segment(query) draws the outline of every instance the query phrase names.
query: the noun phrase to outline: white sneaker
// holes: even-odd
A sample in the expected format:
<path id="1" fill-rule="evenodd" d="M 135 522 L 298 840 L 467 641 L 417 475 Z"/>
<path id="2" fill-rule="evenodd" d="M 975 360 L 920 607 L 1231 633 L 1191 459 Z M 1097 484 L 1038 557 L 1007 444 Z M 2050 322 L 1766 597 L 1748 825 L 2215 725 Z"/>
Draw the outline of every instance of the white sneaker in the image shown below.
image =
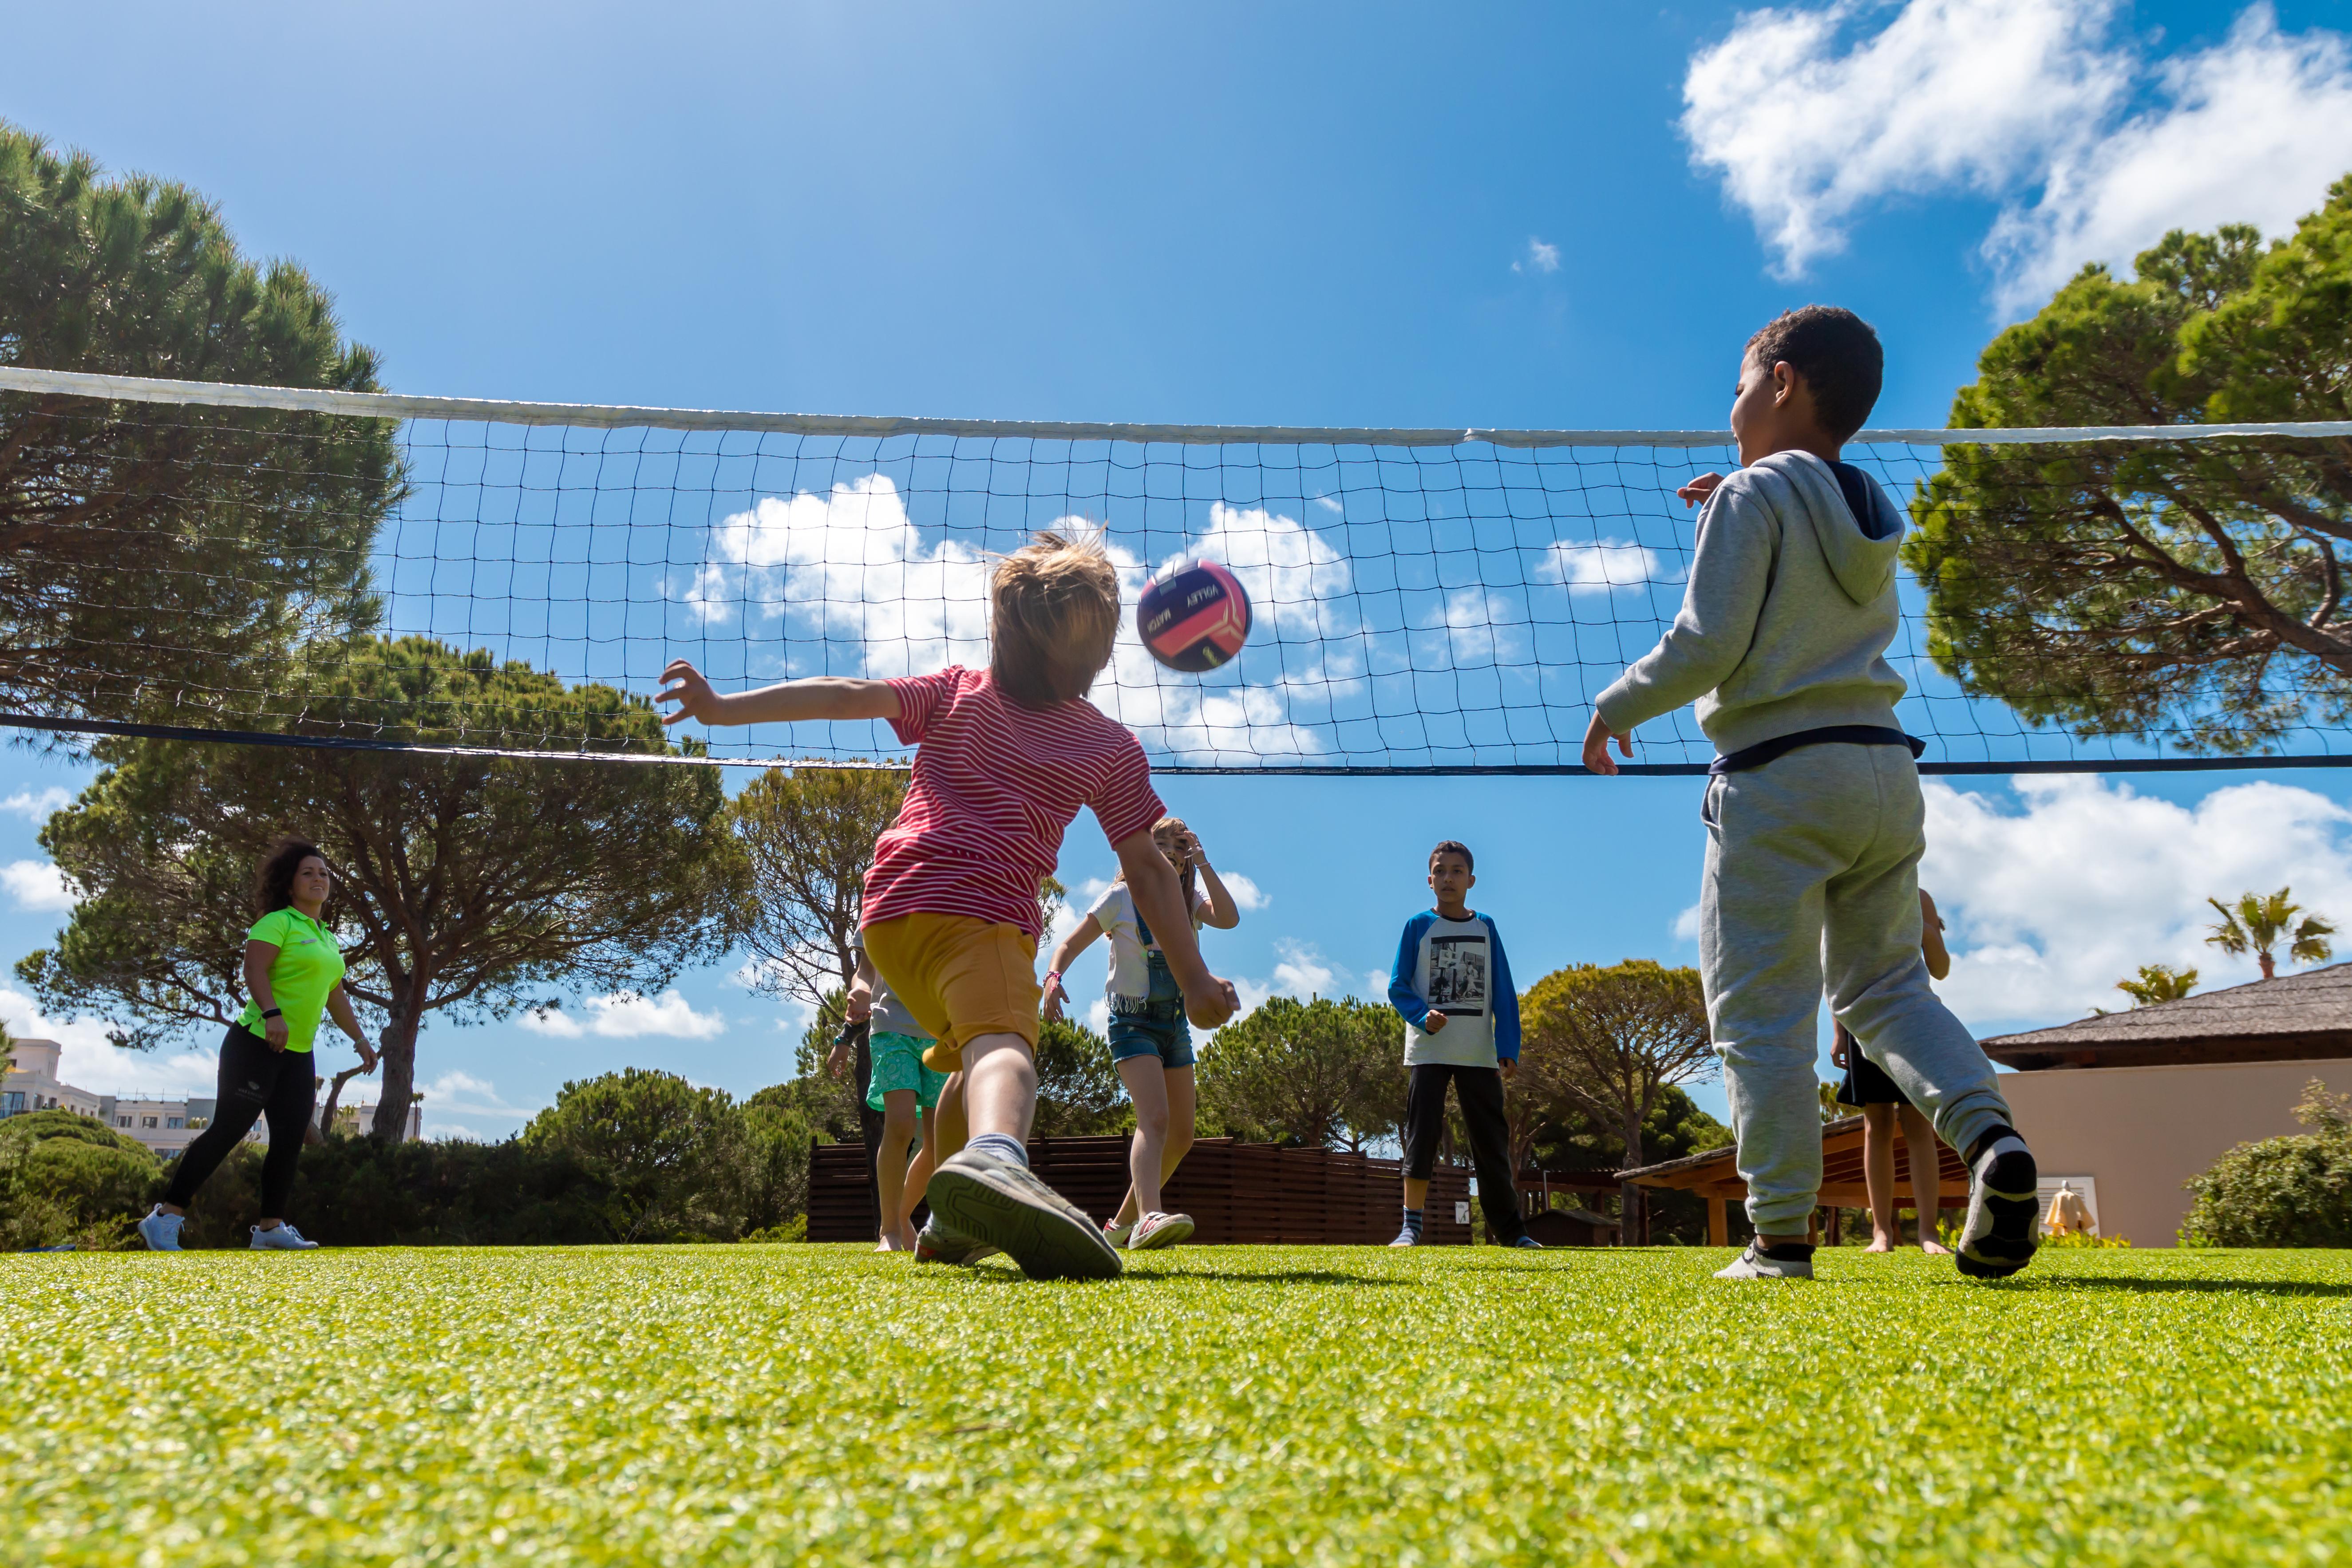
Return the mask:
<path id="1" fill-rule="evenodd" d="M 1134 1226 L 1131 1237 L 1125 1244 L 1129 1250 L 1143 1250 L 1172 1247 L 1190 1237 L 1195 1231 L 1195 1222 L 1189 1215 L 1154 1211 L 1143 1215 Z"/>
<path id="2" fill-rule="evenodd" d="M 1717 1279 L 1739 1280 L 1774 1279 L 1811 1279 L 1814 1276 L 1811 1260 L 1774 1259 L 1764 1254 L 1757 1243 L 1751 1241 L 1738 1259 L 1714 1274 Z"/>
<path id="3" fill-rule="evenodd" d="M 171 1251 L 183 1250 L 179 1237 L 185 1222 L 185 1215 L 165 1214 L 158 1206 L 138 1222 L 138 1232 L 149 1251 Z"/>
<path id="4" fill-rule="evenodd" d="M 1104 1237 L 1113 1247 L 1128 1247 L 1130 1237 L 1137 1228 L 1139 1222 L 1133 1221 L 1123 1223 L 1109 1220 L 1102 1226 Z"/>
<path id="5" fill-rule="evenodd" d="M 2037 1247 L 2038 1166 L 2027 1145 L 2012 1131 L 1981 1152 L 1971 1171 L 1970 1201 L 1962 1230 L 1954 1248 L 1958 1270 L 1964 1276 L 1980 1279 L 2006 1279 L 2028 1266 Z"/>
<path id="6" fill-rule="evenodd" d="M 303 1237 L 290 1222 L 281 1222 L 280 1226 L 266 1230 L 257 1226 L 251 1228 L 250 1250 L 284 1250 L 316 1249 L 320 1244 Z"/>

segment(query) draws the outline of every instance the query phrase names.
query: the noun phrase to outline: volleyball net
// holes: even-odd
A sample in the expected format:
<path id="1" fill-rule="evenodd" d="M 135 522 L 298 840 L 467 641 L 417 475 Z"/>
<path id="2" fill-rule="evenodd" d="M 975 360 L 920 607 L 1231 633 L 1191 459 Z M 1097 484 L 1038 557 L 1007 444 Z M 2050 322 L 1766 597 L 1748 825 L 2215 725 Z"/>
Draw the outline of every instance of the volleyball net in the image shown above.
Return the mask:
<path id="1" fill-rule="evenodd" d="M 1575 773 L 1592 700 L 1672 624 L 1692 557 L 1696 515 L 1675 492 L 1694 475 L 1737 466 L 1724 432 L 1249 428 L 863 418 L 520 404 L 155 381 L 0 367 L 0 723 L 59 733 L 749 764 L 902 764 L 908 755 L 884 723 L 820 723 L 662 735 L 646 705 L 669 659 L 690 658 L 724 691 L 807 675 L 887 677 L 987 661 L 986 587 L 993 559 L 1045 527 L 1103 529 L 1130 605 L 1150 575 L 1181 555 L 1222 561 L 1250 592 L 1255 627 L 1240 658 L 1202 677 L 1162 669 L 1126 628 L 1091 700 L 1137 733 L 1165 773 Z M 2343 765 L 2352 762 L 2352 636 L 2338 624 L 2340 550 L 2352 536 L 2352 424 L 2098 430 L 1866 431 L 1845 452 L 1911 514 L 1893 664 L 1910 687 L 1898 716 L 1941 773 Z M 1714 752 L 1686 710 L 1639 731 L 1634 772 L 1701 773 Z"/>

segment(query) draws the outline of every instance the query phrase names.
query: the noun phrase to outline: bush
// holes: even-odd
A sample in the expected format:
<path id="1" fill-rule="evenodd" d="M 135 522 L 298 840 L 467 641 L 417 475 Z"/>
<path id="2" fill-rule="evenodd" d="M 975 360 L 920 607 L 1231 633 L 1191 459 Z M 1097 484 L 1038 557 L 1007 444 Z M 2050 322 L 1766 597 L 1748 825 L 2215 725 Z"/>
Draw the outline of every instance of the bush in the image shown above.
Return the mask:
<path id="1" fill-rule="evenodd" d="M 617 1240 L 608 1214 L 608 1190 L 567 1151 L 530 1148 L 515 1140 L 490 1144 L 452 1142 L 383 1143 L 372 1139 L 336 1136 L 302 1151 L 290 1216 L 310 1238 L 333 1246 L 552 1245 L 601 1243 Z M 192 1247 L 247 1246 L 249 1226 L 258 1216 L 262 1147 L 244 1143 L 234 1152 L 195 1196 L 182 1244 Z"/>
<path id="2" fill-rule="evenodd" d="M 124 1245 L 129 1226 L 161 1190 L 162 1163 L 144 1146 L 90 1118 L 65 1110 L 46 1110 L 0 1121 L 0 1247 L 11 1250 L 68 1244 L 96 1249 Z"/>
<path id="3" fill-rule="evenodd" d="M 2259 1247 L 2352 1247 L 2352 1096 L 2332 1095 L 2321 1080 L 2312 1079 L 2295 1110 L 2298 1121 L 2315 1131 L 2239 1146 L 2186 1185 L 2197 1196 L 2179 1237 L 2187 1246 Z"/>

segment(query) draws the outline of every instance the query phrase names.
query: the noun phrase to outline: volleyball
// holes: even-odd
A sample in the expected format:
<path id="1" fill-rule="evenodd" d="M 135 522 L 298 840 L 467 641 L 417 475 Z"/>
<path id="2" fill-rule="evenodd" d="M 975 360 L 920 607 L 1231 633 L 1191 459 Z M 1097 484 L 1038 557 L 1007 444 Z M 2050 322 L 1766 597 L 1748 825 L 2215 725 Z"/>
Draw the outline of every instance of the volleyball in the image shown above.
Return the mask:
<path id="1" fill-rule="evenodd" d="M 1240 582 L 1223 565 L 1206 560 L 1180 561 L 1145 588 L 1138 604 L 1137 618 L 1139 639 L 1160 663 L 1179 672 L 1198 673 L 1216 668 L 1236 657 L 1246 640 L 1253 622 L 1249 600 Z"/>

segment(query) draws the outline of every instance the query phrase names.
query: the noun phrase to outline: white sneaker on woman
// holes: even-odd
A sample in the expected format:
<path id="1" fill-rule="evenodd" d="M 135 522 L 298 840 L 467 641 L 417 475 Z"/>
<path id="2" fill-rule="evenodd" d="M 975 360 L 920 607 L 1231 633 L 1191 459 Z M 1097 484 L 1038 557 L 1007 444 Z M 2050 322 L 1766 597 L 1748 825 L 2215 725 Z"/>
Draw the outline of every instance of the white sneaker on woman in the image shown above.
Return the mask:
<path id="1" fill-rule="evenodd" d="M 1128 1250 L 1154 1249 L 1175 1246 L 1194 1234 L 1195 1223 L 1189 1215 L 1154 1211 L 1141 1215 L 1126 1244 Z"/>
<path id="2" fill-rule="evenodd" d="M 282 1222 L 277 1226 L 266 1230 L 257 1226 L 252 1227 L 251 1250 L 284 1250 L 316 1249 L 320 1244 L 303 1237 L 290 1222 Z"/>
<path id="3" fill-rule="evenodd" d="M 149 1251 L 167 1251 L 183 1250 L 178 1237 L 185 1222 L 185 1215 L 166 1214 L 158 1206 L 138 1222 L 138 1232 Z"/>

